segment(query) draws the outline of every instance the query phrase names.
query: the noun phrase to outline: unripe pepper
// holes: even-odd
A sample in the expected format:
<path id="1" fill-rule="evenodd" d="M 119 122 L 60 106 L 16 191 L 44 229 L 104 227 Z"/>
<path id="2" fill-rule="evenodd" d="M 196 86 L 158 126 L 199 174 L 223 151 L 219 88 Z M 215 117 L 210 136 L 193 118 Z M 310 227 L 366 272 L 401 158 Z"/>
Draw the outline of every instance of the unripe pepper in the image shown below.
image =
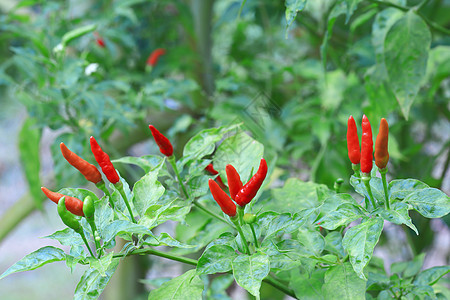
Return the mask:
<path id="1" fill-rule="evenodd" d="M 236 205 L 231 199 L 219 186 L 213 179 L 209 179 L 208 183 L 209 185 L 210 190 L 215 200 L 219 205 L 224 213 L 231 217 L 237 216 L 236 215 Z"/>
<path id="2" fill-rule="evenodd" d="M 78 232 L 82 231 L 82 229 L 79 221 L 78 220 L 68 209 L 65 202 L 65 197 L 62 197 L 59 201 L 57 206 L 57 210 L 60 217 L 64 224 L 75 231 Z"/>
<path id="3" fill-rule="evenodd" d="M 93 165 L 89 163 L 74 153 L 74 152 L 70 151 L 64 143 L 60 143 L 61 152 L 66 160 L 74 167 L 89 181 L 96 184 L 102 181 L 102 177 L 100 173 L 97 168 Z"/>
<path id="4" fill-rule="evenodd" d="M 348 156 L 350 160 L 353 164 L 359 164 L 361 156 L 360 149 L 359 141 L 356 124 L 354 119 L 352 115 L 348 118 L 347 135 L 347 140 Z"/>
<path id="5" fill-rule="evenodd" d="M 379 169 L 384 169 L 386 166 L 389 160 L 388 145 L 388 137 L 389 131 L 388 124 L 385 118 L 382 118 L 380 124 L 379 131 L 376 139 L 375 146 L 375 163 Z"/>
<path id="6" fill-rule="evenodd" d="M 361 172 L 370 174 L 373 164 L 373 143 L 371 126 L 368 119 L 365 114 L 362 119 L 362 128 L 361 151 Z"/>
<path id="7" fill-rule="evenodd" d="M 267 174 L 267 164 L 264 158 L 262 158 L 257 172 L 252 177 L 242 188 L 237 194 L 235 198 L 235 202 L 242 207 L 249 203 L 253 199 L 257 193 L 263 182 Z"/>
<path id="8" fill-rule="evenodd" d="M 215 170 L 212 163 L 209 163 L 206 168 L 204 169 L 212 175 L 217 175 L 220 173 L 216 170 Z M 221 175 L 217 176 L 215 180 L 216 180 L 219 185 L 222 189 L 225 189 L 226 187 L 221 178 L 220 176 Z"/>
<path id="9" fill-rule="evenodd" d="M 87 196 L 84 200 L 83 205 L 83 211 L 86 218 L 86 219 L 90 219 L 92 220 L 94 216 L 95 210 L 94 200 L 91 196 Z"/>
<path id="10" fill-rule="evenodd" d="M 234 167 L 230 164 L 229 163 L 226 167 L 226 171 L 228 184 L 231 198 L 235 201 L 236 196 L 243 186 L 243 184 L 240 178 L 240 176 Z"/>
<path id="11" fill-rule="evenodd" d="M 248 224 L 252 224 L 256 222 L 256 215 L 254 214 L 249 213 L 245 213 L 243 217 L 243 219 L 244 223 Z"/>
<path id="12" fill-rule="evenodd" d="M 149 128 L 155 141 L 159 147 L 161 153 L 168 157 L 172 156 L 173 154 L 173 147 L 170 141 L 162 134 L 152 125 L 149 125 Z"/>
<path id="13" fill-rule="evenodd" d="M 166 52 L 166 50 L 162 48 L 157 48 L 159 49 L 155 49 L 149 56 L 146 62 L 147 65 L 154 67 L 157 63 L 159 59 L 160 56 L 165 54 Z"/>
<path id="14" fill-rule="evenodd" d="M 91 136 L 90 139 L 91 150 L 97 162 L 101 168 L 103 172 L 109 181 L 114 184 L 118 183 L 120 180 L 119 176 L 110 160 L 109 156 L 103 151 L 93 136 Z"/>
<path id="15" fill-rule="evenodd" d="M 68 196 L 60 193 L 53 192 L 44 187 L 41 187 L 41 189 L 46 196 L 51 200 L 57 204 L 59 204 L 60 199 L 65 196 L 65 207 L 72 213 L 79 216 L 84 216 L 83 209 L 83 203 L 80 199 L 73 197 Z"/>

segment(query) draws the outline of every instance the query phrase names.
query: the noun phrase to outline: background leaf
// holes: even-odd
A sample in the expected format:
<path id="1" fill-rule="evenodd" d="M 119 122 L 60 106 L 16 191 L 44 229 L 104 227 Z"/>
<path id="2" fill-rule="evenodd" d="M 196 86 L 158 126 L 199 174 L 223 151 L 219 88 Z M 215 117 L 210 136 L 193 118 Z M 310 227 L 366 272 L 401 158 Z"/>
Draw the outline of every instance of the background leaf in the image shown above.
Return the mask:
<path id="1" fill-rule="evenodd" d="M 171 299 L 174 300 L 197 300 L 202 298 L 202 294 L 204 286 L 203 282 L 196 274 L 196 270 L 190 270 L 182 275 L 172 279 L 162 285 L 157 289 L 151 291 L 148 297 L 149 300 Z"/>

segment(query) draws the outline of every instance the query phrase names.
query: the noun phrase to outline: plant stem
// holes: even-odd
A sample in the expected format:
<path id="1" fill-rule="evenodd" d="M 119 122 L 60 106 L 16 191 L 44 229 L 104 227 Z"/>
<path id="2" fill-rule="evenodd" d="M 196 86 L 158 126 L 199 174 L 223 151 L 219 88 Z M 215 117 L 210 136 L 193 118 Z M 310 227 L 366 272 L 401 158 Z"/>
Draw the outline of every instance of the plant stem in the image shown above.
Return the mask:
<path id="1" fill-rule="evenodd" d="M 238 20 L 240 18 L 243 8 L 244 7 L 247 0 L 243 0 L 238 13 Z"/>
<path id="2" fill-rule="evenodd" d="M 105 183 L 103 180 L 96 184 L 97 188 L 98 188 L 104 192 L 104 193 L 108 198 L 110 204 L 113 209 L 115 208 L 115 206 L 112 200 L 111 195 L 109 191 L 106 187 Z"/>
<path id="3" fill-rule="evenodd" d="M 123 257 L 129 255 L 142 255 L 149 254 L 165 258 L 184 263 L 196 266 L 198 262 L 196 262 L 198 261 L 193 259 L 175 255 L 160 251 L 150 248 L 147 248 L 143 249 L 136 249 L 132 251 L 127 254 L 123 253 L 116 254 L 113 256 L 114 258 Z"/>
<path id="4" fill-rule="evenodd" d="M 135 223 L 137 223 L 137 222 L 134 217 L 131 207 L 129 203 L 126 195 L 124 190 L 122 182 L 119 181 L 116 185 L 115 185 L 124 200 L 124 201 L 129 212 L 131 221 Z"/>
<path id="5" fill-rule="evenodd" d="M 253 224 L 249 224 L 252 232 L 255 244 L 255 247 L 258 248 L 259 248 L 258 240 L 256 234 Z"/>
<path id="6" fill-rule="evenodd" d="M 172 167 L 175 173 L 178 180 L 179 184 L 180 185 L 186 199 L 189 199 L 189 196 L 182 180 L 179 172 L 176 165 L 175 156 L 173 155 L 169 157 L 168 160 Z"/>
<path id="7" fill-rule="evenodd" d="M 360 164 L 353 164 L 352 162 L 352 168 L 354 172 L 354 176 L 359 178 L 361 177 L 360 172 Z"/>
<path id="8" fill-rule="evenodd" d="M 375 199 L 374 198 L 371 190 L 370 181 L 371 177 L 369 172 L 368 176 L 363 173 L 362 180 L 364 183 L 366 187 L 367 191 L 369 195 L 369 198 L 373 207 L 374 210 L 376 207 Z"/>
<path id="9" fill-rule="evenodd" d="M 93 217 L 92 219 L 87 220 L 91 228 L 96 248 L 96 253 L 98 252 L 101 247 L 99 242 L 96 238 L 96 234 L 97 230 Z M 102 253 L 98 253 L 98 258 L 100 258 L 101 254 Z"/>
<path id="10" fill-rule="evenodd" d="M 224 218 L 217 214 L 211 211 L 199 203 L 195 200 L 194 199 L 193 203 L 195 206 L 204 212 L 217 219 L 229 225 L 232 225 L 224 219 Z"/>
<path id="11" fill-rule="evenodd" d="M 240 205 L 237 205 L 237 210 L 239 219 L 239 223 L 242 225 L 244 224 L 243 217 L 245 211 L 245 207 L 241 207 Z"/>
<path id="12" fill-rule="evenodd" d="M 92 251 L 85 236 L 83 230 L 82 232 L 82 228 L 78 233 L 79 233 L 82 239 L 85 244 L 91 255 L 91 256 L 95 258 L 95 256 Z"/>
<path id="13" fill-rule="evenodd" d="M 245 249 L 247 253 L 245 253 L 249 255 L 251 254 L 250 250 L 248 246 L 248 244 L 241 227 L 239 223 L 238 218 L 234 217 L 230 219 L 232 220 L 232 221 L 235 225 L 238 232 L 241 237 L 241 240 L 244 245 Z"/>
<path id="14" fill-rule="evenodd" d="M 385 197 L 385 201 L 386 209 L 389 210 L 390 208 L 389 197 L 388 193 L 388 189 L 386 177 L 386 174 L 388 170 L 387 167 L 383 169 L 381 169 L 379 170 L 380 174 L 381 174 L 383 186 Z"/>
<path id="15" fill-rule="evenodd" d="M 279 290 L 292 297 L 297 299 L 297 298 L 293 290 L 290 289 L 278 280 L 270 275 L 264 279 L 265 282 L 271 285 Z"/>

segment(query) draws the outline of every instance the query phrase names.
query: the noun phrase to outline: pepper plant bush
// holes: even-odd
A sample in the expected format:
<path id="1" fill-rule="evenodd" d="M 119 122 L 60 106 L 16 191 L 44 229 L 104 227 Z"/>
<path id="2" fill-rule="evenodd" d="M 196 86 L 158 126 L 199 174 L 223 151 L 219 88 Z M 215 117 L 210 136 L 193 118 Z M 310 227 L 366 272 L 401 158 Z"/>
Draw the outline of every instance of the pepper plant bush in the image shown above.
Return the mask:
<path id="1" fill-rule="evenodd" d="M 414 209 L 426 218 L 440 218 L 450 213 L 450 199 L 443 192 L 415 179 L 396 179 L 389 182 L 388 189 L 390 208 L 386 210 L 383 186 L 374 167 L 369 183 L 376 207 L 360 203 L 369 197 L 367 187 L 358 176 L 351 176 L 350 181 L 356 195 L 339 193 L 339 183 L 333 191 L 324 185 L 289 177 L 281 187 L 273 188 L 270 174 L 275 164 L 276 157 L 266 157 L 270 171 L 256 197 L 245 207 L 246 217 L 244 222 L 233 223 L 228 216 L 222 213 L 208 189 L 208 180 L 217 176 L 226 179 L 225 168 L 228 163 L 234 165 L 244 183 L 256 172 L 264 153 L 263 145 L 241 130 L 238 124 L 202 130 L 185 144 L 182 157 L 151 155 L 136 157 L 124 157 L 111 161 L 115 164 L 131 164 L 139 167 L 146 173 L 132 186 L 122 176 L 117 184 L 110 184 L 106 195 L 99 197 L 93 191 L 77 188 L 62 188 L 59 193 L 76 198 L 94 200 L 94 227 L 83 217 L 77 217 L 91 249 L 95 249 L 91 255 L 79 233 L 68 227 L 47 236 L 70 248 L 69 252 L 53 246 L 45 246 L 26 256 L 3 273 L 0 278 L 19 272 L 33 270 L 52 262 L 65 261 L 70 270 L 80 265 L 88 267 L 75 289 L 74 299 L 98 299 L 123 257 L 134 255 L 159 256 L 192 266 L 190 270 L 150 291 L 147 299 L 212 299 L 218 295 L 226 295 L 225 291 L 234 281 L 259 300 L 261 284 L 269 284 L 286 294 L 299 299 L 370 299 L 374 298 L 437 299 L 450 298 L 450 291 L 438 281 L 450 271 L 450 266 L 442 266 L 421 270 L 424 254 L 419 255 L 409 262 L 393 263 L 390 274 L 385 271 L 383 260 L 372 255 L 386 223 L 403 224 L 418 233 L 407 212 Z M 153 229 L 168 221 L 177 222 L 175 233 L 163 232 L 156 236 Z M 121 250 L 113 250 L 118 238 L 128 241 Z M 204 169 L 211 163 L 220 174 L 213 176 Z M 124 199 L 128 201 L 134 216 L 130 216 Z M 185 255 L 197 253 L 197 261 Z M 160 246 L 170 247 L 169 251 L 163 251 Z"/>

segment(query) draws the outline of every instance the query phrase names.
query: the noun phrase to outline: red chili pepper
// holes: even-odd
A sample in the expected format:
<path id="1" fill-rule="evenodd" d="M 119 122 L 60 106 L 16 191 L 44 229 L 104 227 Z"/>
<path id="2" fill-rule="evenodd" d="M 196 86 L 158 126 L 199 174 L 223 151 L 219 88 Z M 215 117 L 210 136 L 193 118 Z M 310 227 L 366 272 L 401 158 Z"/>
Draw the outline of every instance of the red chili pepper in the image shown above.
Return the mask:
<path id="1" fill-rule="evenodd" d="M 356 124 L 354 119 L 352 115 L 348 118 L 347 135 L 347 140 L 348 156 L 350 160 L 353 164 L 359 164 L 361 156 L 360 149 L 359 141 Z"/>
<path id="2" fill-rule="evenodd" d="M 90 139 L 91 150 L 97 162 L 101 168 L 103 173 L 104 173 L 107 178 L 111 183 L 115 184 L 120 181 L 119 175 L 117 173 L 113 165 L 110 160 L 109 156 L 103 151 L 93 136 L 91 136 Z"/>
<path id="3" fill-rule="evenodd" d="M 361 172 L 370 174 L 373 164 L 373 143 L 371 126 L 369 121 L 365 114 L 363 115 L 362 122 L 362 128 L 361 151 Z"/>
<path id="4" fill-rule="evenodd" d="M 147 65 L 152 66 L 152 67 L 156 65 L 160 56 L 165 54 L 166 52 L 166 50 L 162 48 L 157 48 L 159 49 L 155 49 L 149 56 L 146 62 Z"/>
<path id="5" fill-rule="evenodd" d="M 210 190 L 215 200 L 219 205 L 224 213 L 233 218 L 236 214 L 236 205 L 230 198 L 219 186 L 213 179 L 209 179 L 208 183 L 209 185 Z"/>
<path id="6" fill-rule="evenodd" d="M 243 186 L 240 176 L 234 167 L 230 164 L 229 163 L 226 167 L 226 171 L 228 184 L 231 197 L 234 201 L 236 198 L 236 196 Z"/>
<path id="7" fill-rule="evenodd" d="M 151 130 L 152 135 L 160 149 L 160 152 L 166 156 L 169 157 L 173 155 L 173 147 L 170 141 L 162 134 L 152 125 L 149 125 L 149 129 Z"/>
<path id="8" fill-rule="evenodd" d="M 57 204 L 62 197 L 65 197 L 65 203 L 67 210 L 76 215 L 80 216 L 84 216 L 83 209 L 83 203 L 80 199 L 73 197 L 54 192 L 51 191 L 44 187 L 40 187 L 43 192 L 49 199 Z"/>
<path id="9" fill-rule="evenodd" d="M 262 158 L 258 170 L 246 184 L 242 188 L 237 194 L 235 198 L 236 203 L 242 207 L 249 203 L 253 199 L 257 193 L 263 182 L 267 174 L 267 164 L 264 158 Z"/>
<path id="10" fill-rule="evenodd" d="M 74 153 L 74 152 L 70 151 L 64 143 L 60 143 L 61 151 L 65 159 L 83 175 L 87 180 L 92 182 L 96 184 L 102 181 L 102 177 L 99 171 L 94 165 L 89 163 Z"/>
<path id="11" fill-rule="evenodd" d="M 386 166 L 389 160 L 388 145 L 388 137 L 389 131 L 388 124 L 385 118 L 382 118 L 380 124 L 379 131 L 376 139 L 375 146 L 375 163 L 379 169 L 384 169 Z"/>
<path id="12" fill-rule="evenodd" d="M 95 32 L 94 35 L 96 37 L 96 41 L 97 45 L 103 48 L 105 47 L 105 43 L 103 38 L 97 33 L 99 32 Z"/>
<path id="13" fill-rule="evenodd" d="M 214 168 L 212 163 L 211 163 L 204 169 L 207 171 L 212 175 L 216 175 L 220 173 L 216 170 Z M 218 182 L 219 186 L 223 189 L 227 188 L 226 187 L 221 178 L 220 176 L 221 175 L 217 176 L 215 180 Z"/>

